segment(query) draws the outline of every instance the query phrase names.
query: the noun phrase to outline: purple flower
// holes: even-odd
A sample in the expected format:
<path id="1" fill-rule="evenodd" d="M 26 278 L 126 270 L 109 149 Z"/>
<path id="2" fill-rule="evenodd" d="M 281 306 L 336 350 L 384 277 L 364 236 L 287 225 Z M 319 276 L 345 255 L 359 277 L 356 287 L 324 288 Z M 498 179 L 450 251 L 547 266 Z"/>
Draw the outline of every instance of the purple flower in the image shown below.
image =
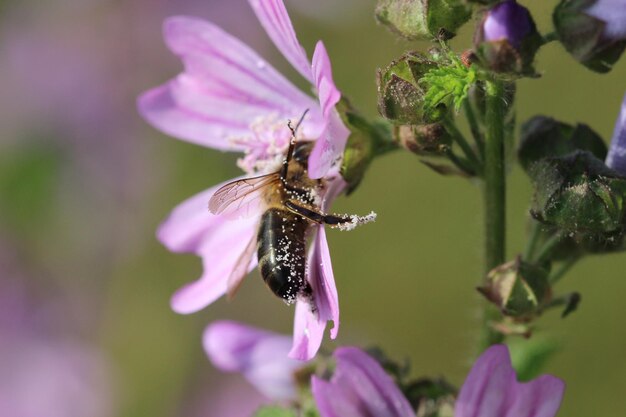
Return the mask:
<path id="1" fill-rule="evenodd" d="M 528 383 L 518 383 L 511 363 L 507 347 L 503 345 L 497 345 L 489 348 L 475 363 L 460 391 L 455 407 L 455 417 L 552 417 L 556 415 L 563 395 L 564 383 L 559 379 L 549 375 L 544 375 Z M 312 383 L 313 395 L 322 417 L 338 417 L 342 416 L 365 417 L 374 415 L 378 417 L 413 417 L 415 413 L 400 390 L 377 362 L 362 351 L 356 348 L 339 348 L 334 355 L 338 362 L 333 376 L 329 382 L 313 376 Z"/>
<path id="2" fill-rule="evenodd" d="M 485 41 L 507 41 L 516 48 L 519 48 L 522 40 L 534 30 L 534 23 L 528 9 L 520 5 L 514 0 L 507 0 L 498 4 L 488 11 L 482 25 Z"/>
<path id="3" fill-rule="evenodd" d="M 293 67 L 316 88 L 319 103 L 300 91 L 250 48 L 211 23 L 188 17 L 174 17 L 165 21 L 164 34 L 168 47 L 184 61 L 186 71 L 164 85 L 144 93 L 138 100 L 139 110 L 147 120 L 162 131 L 185 140 L 215 149 L 245 152 L 238 164 L 249 176 L 276 171 L 288 146 L 291 134 L 286 123 L 288 119 L 297 120 L 305 110 L 309 110 L 298 132 L 298 140 L 316 140 L 308 162 L 310 178 L 324 178 L 328 186 L 321 197 L 323 210 L 347 185 L 338 175 L 336 163 L 343 151 L 349 133 L 334 107 L 341 97 L 333 81 L 329 59 L 322 41 L 318 41 L 311 64 L 297 39 L 283 3 L 279 0 L 249 0 L 259 20 L 274 43 Z M 254 247 L 261 209 L 246 218 L 234 222 L 207 212 L 207 203 L 221 184 L 186 200 L 174 210 L 158 231 L 158 239 L 173 252 L 192 252 L 202 257 L 204 268 L 202 278 L 178 290 L 171 299 L 172 309 L 184 314 L 200 310 L 227 292 L 230 282 L 240 281 L 257 263 L 256 255 L 249 249 Z M 336 338 L 339 322 L 338 300 L 324 228 L 318 225 L 311 233 L 314 243 L 310 254 L 307 279 L 313 290 L 315 308 L 306 300 L 297 300 L 293 346 L 289 356 L 303 360 L 312 358 L 320 347 L 327 320 L 333 320 L 332 338 Z"/>
<path id="4" fill-rule="evenodd" d="M 287 357 L 291 346 L 291 341 L 289 337 L 255 328 L 231 321 L 219 321 L 208 326 L 204 332 L 203 343 L 207 354 L 215 366 L 224 371 L 241 373 L 262 393 L 269 398 L 275 400 L 296 400 L 296 388 L 294 373 L 303 363 Z"/>
<path id="5" fill-rule="evenodd" d="M 603 34 L 606 37 L 610 39 L 626 39 L 626 0 L 597 0 L 592 6 L 586 9 L 586 13 L 605 23 Z"/>
<path id="6" fill-rule="evenodd" d="M 312 391 L 321 417 L 367 417 L 371 416 L 382 417 L 414 417 L 415 413 L 411 406 L 400 390 L 377 362 L 360 349 L 352 347 L 344 347 L 336 350 L 334 356 L 337 362 L 334 374 L 329 382 L 314 376 L 312 380 Z"/>
<path id="7" fill-rule="evenodd" d="M 549 375 L 543 375 L 527 383 L 521 383 L 517 381 L 515 371 L 512 366 L 508 350 L 505 345 L 494 345 L 485 351 L 477 360 L 465 381 L 456 400 L 455 417 L 551 417 L 555 416 L 560 406 L 565 386 L 562 380 Z"/>
<path id="8" fill-rule="evenodd" d="M 611 140 L 610 148 L 606 158 L 606 165 L 621 174 L 626 176 L 626 95 L 625 95 L 622 103 L 621 110 L 615 125 L 613 136 Z"/>

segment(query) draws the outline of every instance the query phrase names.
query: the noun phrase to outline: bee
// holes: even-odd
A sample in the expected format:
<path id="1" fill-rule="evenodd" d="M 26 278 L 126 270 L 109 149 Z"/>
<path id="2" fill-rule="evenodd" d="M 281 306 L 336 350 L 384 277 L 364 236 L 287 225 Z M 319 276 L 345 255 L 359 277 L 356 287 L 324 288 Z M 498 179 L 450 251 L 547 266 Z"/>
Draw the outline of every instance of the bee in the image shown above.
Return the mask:
<path id="1" fill-rule="evenodd" d="M 325 179 L 314 180 L 309 178 L 307 172 L 308 159 L 314 142 L 296 142 L 296 131 L 307 113 L 305 112 L 295 127 L 288 123 L 291 134 L 290 144 L 280 170 L 270 174 L 234 181 L 225 185 L 216 191 L 209 201 L 209 209 L 213 214 L 222 215 L 236 214 L 245 216 L 251 212 L 262 211 L 255 245 L 249 245 L 248 252 L 256 248 L 260 270 L 263 280 L 272 292 L 290 305 L 299 297 L 312 298 L 312 289 L 306 278 L 306 241 L 311 227 L 317 224 L 326 224 L 337 227 L 354 222 L 355 216 L 345 216 L 329 215 L 322 212 L 319 197 L 325 186 Z M 229 282 L 228 287 L 229 296 L 233 295 L 240 282 Z M 245 272 L 240 271 L 230 276 L 243 276 Z"/>

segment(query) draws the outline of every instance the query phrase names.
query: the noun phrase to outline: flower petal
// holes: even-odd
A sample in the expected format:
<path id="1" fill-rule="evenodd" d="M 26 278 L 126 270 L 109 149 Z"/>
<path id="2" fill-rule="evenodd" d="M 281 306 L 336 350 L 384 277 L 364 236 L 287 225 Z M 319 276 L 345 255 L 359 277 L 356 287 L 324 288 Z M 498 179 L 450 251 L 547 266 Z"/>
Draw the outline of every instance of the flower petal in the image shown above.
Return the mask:
<path id="1" fill-rule="evenodd" d="M 400 390 L 377 362 L 364 352 L 356 348 L 347 347 L 337 349 L 334 354 L 337 364 L 332 380 L 328 382 L 315 377 L 312 378 L 312 389 L 315 400 L 322 417 L 338 417 L 342 416 L 361 417 L 375 416 L 380 417 L 411 417 L 415 415 L 411 406 Z"/>
<path id="2" fill-rule="evenodd" d="M 143 116 L 156 127 L 168 134 L 202 145 L 223 150 L 243 150 L 229 139 L 248 134 L 250 125 L 259 117 L 273 115 L 281 119 L 297 118 L 306 109 L 312 110 L 303 127 L 303 133 L 310 134 L 320 131 L 319 127 L 310 132 L 320 121 L 321 116 L 314 100 L 299 90 L 247 46 L 208 21 L 188 17 L 172 17 L 164 23 L 164 35 L 170 49 L 184 61 L 185 72 L 164 85 L 149 91 L 140 96 L 138 103 L 139 109 Z"/>
<path id="3" fill-rule="evenodd" d="M 336 110 L 332 110 L 327 121 L 325 128 L 321 135 L 317 140 L 312 151 L 308 161 L 309 174 L 310 178 L 315 179 L 321 178 L 325 176 L 341 158 L 348 138 L 350 134 L 350 130 L 343 123 Z"/>
<path id="4" fill-rule="evenodd" d="M 321 345 L 326 324 L 326 320 L 320 320 L 318 314 L 312 311 L 310 304 L 307 300 L 298 299 L 296 303 L 294 320 L 293 343 L 292 347 L 288 355 L 291 358 L 302 361 L 307 361 L 313 358 Z"/>
<path id="5" fill-rule="evenodd" d="M 333 79 L 330 59 L 322 41 L 318 41 L 313 55 L 312 66 L 315 85 L 324 117 L 328 118 L 331 111 L 341 98 L 341 93 L 336 87 Z"/>
<path id="6" fill-rule="evenodd" d="M 302 364 L 287 357 L 291 342 L 289 337 L 230 321 L 219 321 L 208 326 L 204 332 L 203 344 L 207 354 L 216 367 L 226 372 L 241 372 L 261 392 L 271 399 L 278 400 L 295 399 L 296 391 L 294 373 Z"/>
<path id="7" fill-rule="evenodd" d="M 218 227 L 212 228 L 211 232 L 205 236 L 198 250 L 197 254 L 202 257 L 203 273 L 199 279 L 180 288 L 171 298 L 171 306 L 174 311 L 181 314 L 187 314 L 195 312 L 205 307 L 226 293 L 228 288 L 228 279 L 234 269 L 237 268 L 237 264 L 250 241 L 256 237 L 258 225 L 258 219 L 244 219 L 237 221 L 226 221 L 219 223 Z M 254 256 L 248 268 L 248 272 L 255 268 L 257 264 L 257 257 Z"/>
<path id="8" fill-rule="evenodd" d="M 609 151 L 606 158 L 606 165 L 623 175 L 626 175 L 626 95 L 625 95 L 622 103 L 621 110 L 615 125 L 614 132 L 612 137 Z"/>
<path id="9" fill-rule="evenodd" d="M 333 321 L 333 327 L 331 330 L 331 338 L 335 339 L 337 335 L 339 327 L 339 309 L 338 296 L 334 278 L 330 254 L 324 227 L 318 225 L 318 231 L 315 239 L 314 246 L 309 262 L 309 279 L 313 292 L 318 315 L 318 321 L 325 322 L 331 320 Z"/>
<path id="10" fill-rule="evenodd" d="M 508 349 L 505 345 L 494 345 L 484 352 L 477 360 L 462 387 L 455 405 L 455 417 L 554 417 L 559 407 L 563 395 L 564 385 L 562 381 L 557 378 L 547 375 L 526 383 L 517 382 L 515 372 L 512 367 Z"/>
<path id="11" fill-rule="evenodd" d="M 225 293 L 227 289 L 228 278 L 238 266 L 237 264 L 250 241 L 256 237 L 259 216 L 232 221 L 208 212 L 207 203 L 216 190 L 228 182 L 225 182 L 194 196 L 177 206 L 159 228 L 156 236 L 172 252 L 190 252 L 202 257 L 204 272 L 200 279 L 185 286 L 177 291 L 170 302 L 174 311 L 183 314 L 194 312 L 206 306 Z M 256 257 L 253 258 L 246 270 L 249 271 L 256 266 Z"/>
<path id="12" fill-rule="evenodd" d="M 311 66 L 304 49 L 300 44 L 297 38 L 290 19 L 282 0 L 248 0 L 261 24 L 278 49 L 291 64 L 304 78 L 313 83 L 313 78 L 311 70 Z"/>
<path id="13" fill-rule="evenodd" d="M 614 39 L 622 39 L 626 38 L 626 3 L 622 0 L 597 0 L 593 5 L 586 10 L 586 13 L 604 22 L 605 22 L 604 35 L 609 38 Z"/>

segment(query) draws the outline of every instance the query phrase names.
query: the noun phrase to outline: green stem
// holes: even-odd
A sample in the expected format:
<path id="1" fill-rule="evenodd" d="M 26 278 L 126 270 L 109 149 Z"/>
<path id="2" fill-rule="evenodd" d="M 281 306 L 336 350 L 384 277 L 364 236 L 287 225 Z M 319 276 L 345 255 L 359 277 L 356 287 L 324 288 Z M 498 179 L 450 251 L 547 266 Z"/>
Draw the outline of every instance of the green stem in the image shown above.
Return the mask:
<path id="1" fill-rule="evenodd" d="M 562 236 L 560 233 L 556 233 L 546 240 L 536 256 L 535 257 L 535 262 L 540 263 L 548 260 L 554 248 L 561 242 Z"/>
<path id="2" fill-rule="evenodd" d="M 465 100 L 463 105 L 465 114 L 469 124 L 472 135 L 476 143 L 482 159 L 484 160 L 485 154 L 485 147 L 484 138 L 481 132 L 480 127 L 475 115 L 474 110 L 470 101 L 469 100 Z"/>
<path id="3" fill-rule="evenodd" d="M 485 82 L 486 94 L 486 113 L 485 118 L 486 134 L 484 171 L 485 229 L 485 274 L 505 261 L 505 213 L 506 189 L 504 159 L 504 103 L 503 99 L 504 89 L 502 83 L 495 80 Z M 487 306 L 484 315 L 484 325 L 481 345 L 483 349 L 493 344 L 501 342 L 504 338 L 502 334 L 494 330 L 490 323 L 500 317 L 500 313 L 491 306 Z"/>
<path id="4" fill-rule="evenodd" d="M 457 143 L 473 167 L 475 172 L 479 173 L 482 171 L 481 167 L 482 165 L 475 152 L 467 141 L 462 133 L 458 129 L 453 121 L 449 119 L 444 119 L 444 125 L 446 129 L 452 137 L 453 141 Z"/>
<path id="5" fill-rule="evenodd" d="M 562 265 L 551 274 L 548 279 L 551 285 L 555 284 L 575 265 L 580 258 L 578 257 L 574 257 L 564 261 Z"/>
<path id="6" fill-rule="evenodd" d="M 558 40 L 558 34 L 555 32 L 551 32 L 542 37 L 544 38 L 542 40 L 542 45 Z"/>
<path id="7" fill-rule="evenodd" d="M 524 252 L 523 259 L 530 262 L 536 249 L 537 244 L 539 240 L 541 229 L 541 225 L 537 220 L 531 219 L 530 233 L 528 239 Z"/>
<path id="8" fill-rule="evenodd" d="M 465 159 L 456 155 L 451 149 L 446 150 L 446 155 L 453 164 L 463 172 L 469 176 L 473 176 L 477 174 L 471 163 Z"/>

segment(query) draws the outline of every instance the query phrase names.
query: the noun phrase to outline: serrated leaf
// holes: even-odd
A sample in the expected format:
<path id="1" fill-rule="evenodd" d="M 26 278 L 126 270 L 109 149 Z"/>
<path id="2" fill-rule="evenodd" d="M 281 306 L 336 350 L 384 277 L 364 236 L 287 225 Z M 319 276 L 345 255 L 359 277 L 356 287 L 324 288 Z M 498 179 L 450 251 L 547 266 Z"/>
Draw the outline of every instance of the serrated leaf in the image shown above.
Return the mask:
<path id="1" fill-rule="evenodd" d="M 448 65 L 444 65 L 428 70 L 418 82 L 426 91 L 424 98 L 424 107 L 426 112 L 430 112 L 440 106 L 453 107 L 458 112 L 463 102 L 467 97 L 471 86 L 476 80 L 476 71 L 471 67 L 466 67 L 459 59 L 454 56 L 450 56 L 450 61 Z"/>
<path id="2" fill-rule="evenodd" d="M 269 406 L 261 408 L 255 413 L 253 417 L 297 417 L 295 411 L 276 406 Z"/>

